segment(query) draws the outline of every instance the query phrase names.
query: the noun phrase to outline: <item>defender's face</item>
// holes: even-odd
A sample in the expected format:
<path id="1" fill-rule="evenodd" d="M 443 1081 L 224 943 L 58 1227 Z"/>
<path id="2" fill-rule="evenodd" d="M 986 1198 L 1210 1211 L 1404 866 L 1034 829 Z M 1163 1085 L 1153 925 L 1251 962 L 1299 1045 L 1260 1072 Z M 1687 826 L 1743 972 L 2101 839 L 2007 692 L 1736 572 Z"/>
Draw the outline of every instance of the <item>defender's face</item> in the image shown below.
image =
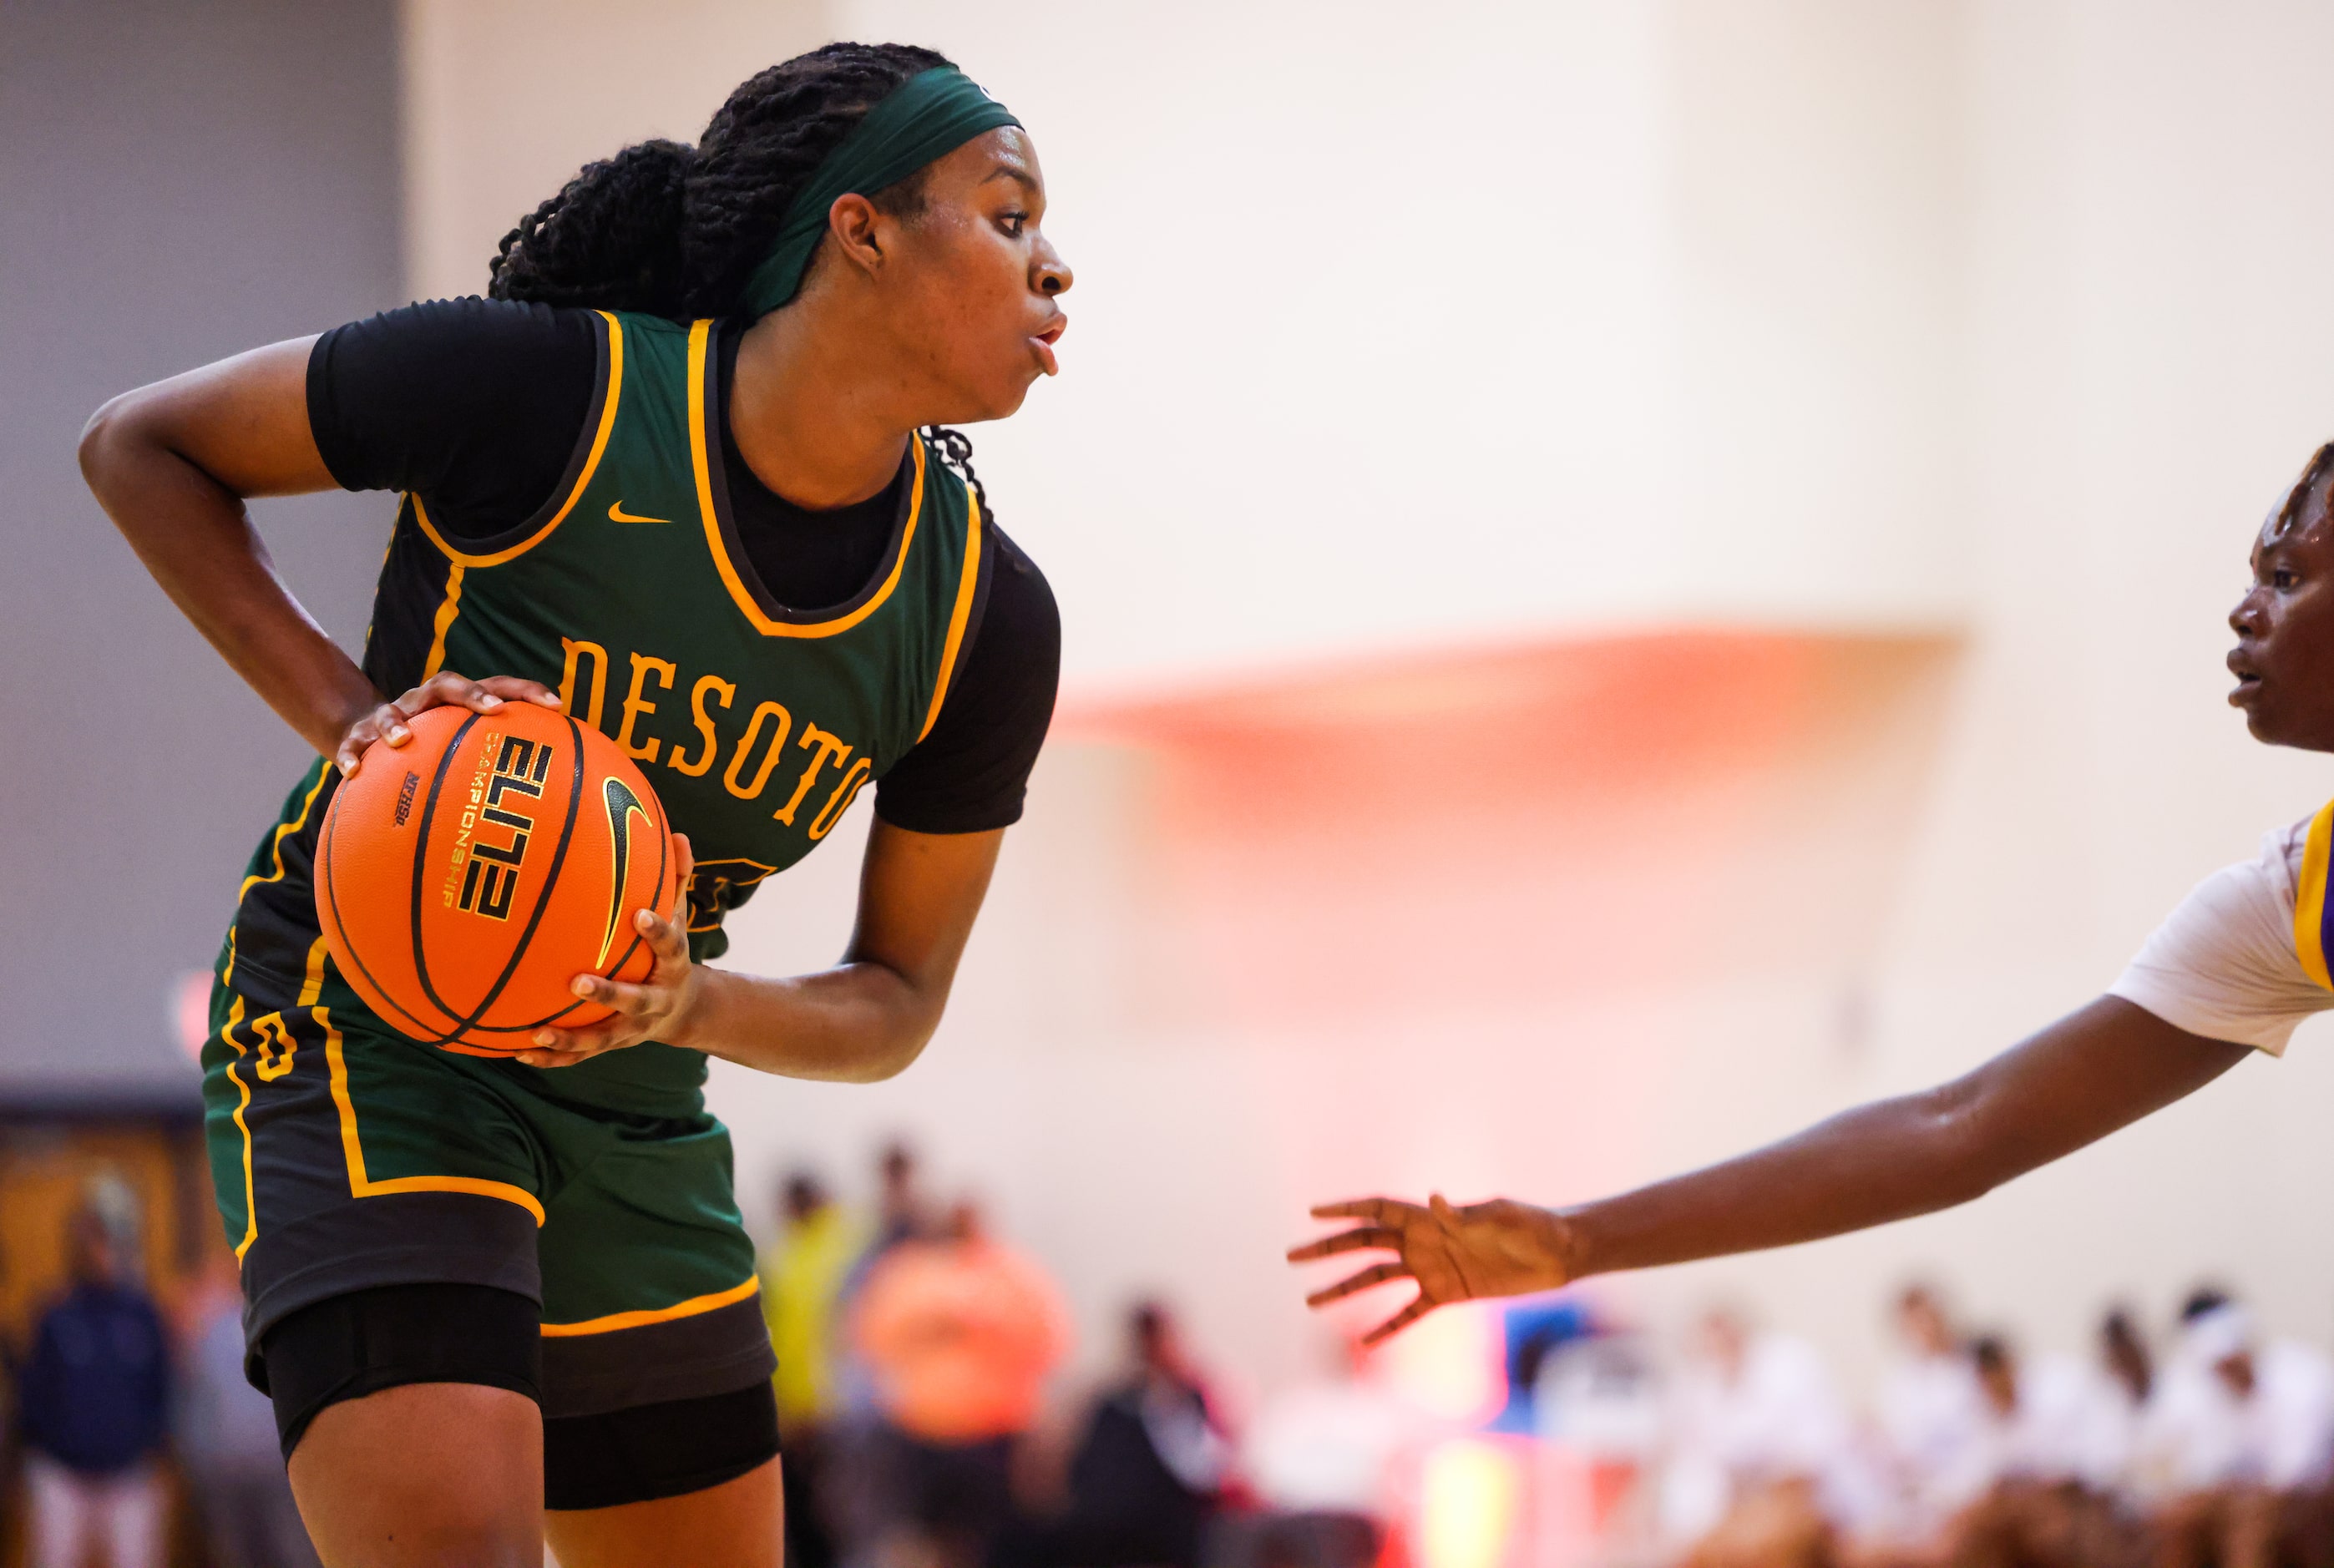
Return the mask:
<path id="1" fill-rule="evenodd" d="M 2245 713 L 2252 736 L 2266 743 L 2319 751 L 2334 751 L 2334 472 L 2312 484 L 2310 493 L 2280 506 L 2264 524 L 2252 550 L 2253 584 L 2228 618 L 2239 640 L 2226 661 L 2238 681 L 2228 700 Z"/>
<path id="2" fill-rule="evenodd" d="M 1056 371 L 1054 347 L 1067 323 L 1057 299 L 1072 286 L 1072 272 L 1040 230 L 1046 194 L 1035 149 L 1023 130 L 1008 126 L 986 133 L 937 161 L 925 177 L 924 209 L 903 236 L 911 265 L 902 269 L 894 304 L 916 326 L 935 390 L 947 409 L 940 422 L 971 422 L 1005 417 L 1018 409 L 1037 377 Z"/>

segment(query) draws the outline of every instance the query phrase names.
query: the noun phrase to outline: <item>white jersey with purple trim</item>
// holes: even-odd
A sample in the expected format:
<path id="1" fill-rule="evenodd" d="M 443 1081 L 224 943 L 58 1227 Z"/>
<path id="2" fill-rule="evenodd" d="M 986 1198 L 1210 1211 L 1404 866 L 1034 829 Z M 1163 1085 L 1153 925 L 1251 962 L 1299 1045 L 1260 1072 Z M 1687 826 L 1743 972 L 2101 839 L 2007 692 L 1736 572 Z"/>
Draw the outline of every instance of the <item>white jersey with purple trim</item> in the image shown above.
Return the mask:
<path id="1" fill-rule="evenodd" d="M 2323 927 L 2329 832 L 2334 832 L 2334 804 L 2311 818 L 2264 834 L 2256 857 L 2224 868 L 2202 881 L 2162 922 L 2109 990 L 2177 1027 L 2203 1037 L 2245 1044 L 2279 1056 L 2302 1020 L 2334 1007 L 2334 988 L 2328 984 Z"/>

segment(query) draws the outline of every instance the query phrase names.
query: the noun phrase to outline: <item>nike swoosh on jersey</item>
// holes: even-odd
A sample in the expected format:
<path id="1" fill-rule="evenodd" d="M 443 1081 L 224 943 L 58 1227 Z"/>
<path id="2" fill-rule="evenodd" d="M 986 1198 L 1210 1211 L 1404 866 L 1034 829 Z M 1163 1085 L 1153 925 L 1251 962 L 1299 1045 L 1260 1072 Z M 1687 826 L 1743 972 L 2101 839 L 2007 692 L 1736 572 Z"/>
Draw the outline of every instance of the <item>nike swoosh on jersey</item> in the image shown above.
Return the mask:
<path id="1" fill-rule="evenodd" d="M 671 520 L 628 514 L 622 510 L 621 499 L 612 503 L 608 515 L 611 521 L 622 524 L 667 524 Z"/>
<path id="2" fill-rule="evenodd" d="M 644 804 L 622 780 L 610 776 L 603 783 L 603 797 L 612 839 L 612 888 L 603 941 L 594 969 L 604 967 L 622 916 L 632 842 L 631 822 L 635 813 L 646 822 L 653 823 Z"/>

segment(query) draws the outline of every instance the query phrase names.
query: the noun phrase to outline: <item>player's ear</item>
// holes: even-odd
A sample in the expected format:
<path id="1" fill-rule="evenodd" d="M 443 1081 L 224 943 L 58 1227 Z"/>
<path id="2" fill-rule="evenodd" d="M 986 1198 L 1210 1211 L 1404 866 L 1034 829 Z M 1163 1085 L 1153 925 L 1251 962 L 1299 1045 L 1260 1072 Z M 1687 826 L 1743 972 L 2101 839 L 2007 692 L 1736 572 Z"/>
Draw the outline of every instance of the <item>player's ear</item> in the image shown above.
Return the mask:
<path id="1" fill-rule="evenodd" d="M 878 236 L 882 214 L 865 196 L 852 192 L 837 198 L 829 211 L 829 240 L 840 255 L 850 265 L 871 276 L 881 269 L 885 258 Z"/>

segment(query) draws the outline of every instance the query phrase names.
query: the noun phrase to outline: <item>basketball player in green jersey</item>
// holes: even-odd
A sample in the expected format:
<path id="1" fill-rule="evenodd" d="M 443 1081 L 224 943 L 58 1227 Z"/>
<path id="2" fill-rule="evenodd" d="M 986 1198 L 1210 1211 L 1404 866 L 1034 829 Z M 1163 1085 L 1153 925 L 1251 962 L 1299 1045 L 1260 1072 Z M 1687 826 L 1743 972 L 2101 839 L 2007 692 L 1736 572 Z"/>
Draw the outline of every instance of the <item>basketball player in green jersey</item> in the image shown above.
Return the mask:
<path id="1" fill-rule="evenodd" d="M 2334 803 L 2265 834 L 2259 855 L 2208 877 L 2168 916 L 2107 993 L 1949 1083 L 1851 1110 L 1774 1145 L 1628 1193 L 1557 1210 L 1502 1198 L 1468 1206 L 1374 1198 L 1320 1205 L 1313 1216 L 1354 1225 L 1289 1250 L 1297 1264 L 1363 1250 L 1394 1254 L 1311 1294 L 1317 1307 L 1392 1280 L 1413 1280 L 1418 1293 L 1365 1337 L 1375 1342 L 1448 1302 L 1552 1289 L 1594 1275 L 1765 1249 L 1841 1234 L 1963 1204 L 2192 1094 L 2256 1052 L 2281 1056 L 2299 1023 L 2334 1007 L 2334 904 L 2327 897 L 2334 856 Z M 2237 640 L 2226 661 L 2238 682 L 2229 696 L 2258 741 L 2334 753 L 2334 444 L 2320 448 L 2260 529 L 2252 548 L 2252 583 L 2228 618 Z"/>
<path id="2" fill-rule="evenodd" d="M 540 1564 L 545 1534 L 564 1567 L 776 1565 L 782 1510 L 769 1349 L 731 1188 L 728 1135 L 702 1107 L 707 1056 L 793 1076 L 867 1082 L 904 1069 L 931 1034 L 1052 707 L 1059 625 L 1042 579 L 989 519 L 960 437 L 927 427 L 1008 416 L 1053 360 L 1070 274 L 1038 228 L 1046 197 L 1034 149 L 1014 119 L 938 55 L 913 47 L 836 44 L 760 73 L 729 97 L 696 148 L 650 142 L 589 168 L 505 240 L 489 299 L 425 304 L 245 355 L 119 398 L 92 420 L 82 450 L 91 486 L 161 585 L 236 669 L 319 753 L 252 860 L 220 957 L 205 1071 L 212 1167 L 227 1235 L 241 1258 L 251 1374 L 273 1396 L 298 1503 L 328 1564 Z M 317 827 L 341 776 L 398 763 L 412 716 L 442 704 L 488 713 L 511 701 L 559 706 L 616 739 L 652 779 L 693 861 L 684 909 L 638 912 L 658 962 L 640 986 L 578 978 L 612 1021 L 516 1040 L 516 1060 L 465 1058 L 405 1038 L 365 1009 L 325 956 L 309 884 Z M 274 576 L 242 500 L 333 486 L 403 490 L 362 667 L 329 641 Z M 830 971 L 774 981 L 718 968 L 723 914 L 817 844 L 868 783 L 879 790 L 850 950 Z"/>

